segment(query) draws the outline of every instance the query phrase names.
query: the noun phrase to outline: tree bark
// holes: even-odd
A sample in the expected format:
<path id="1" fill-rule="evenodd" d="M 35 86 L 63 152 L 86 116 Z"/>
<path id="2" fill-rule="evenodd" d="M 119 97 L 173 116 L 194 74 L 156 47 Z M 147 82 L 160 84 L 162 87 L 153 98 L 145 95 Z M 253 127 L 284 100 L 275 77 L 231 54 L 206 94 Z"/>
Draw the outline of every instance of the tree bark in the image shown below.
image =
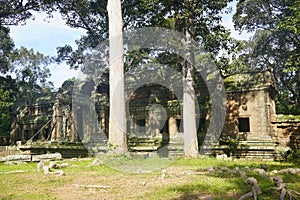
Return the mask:
<path id="1" fill-rule="evenodd" d="M 109 74 L 110 84 L 110 103 L 109 126 L 109 143 L 112 147 L 111 150 L 117 153 L 122 153 L 127 152 L 127 148 L 126 125 L 125 100 L 124 95 L 124 59 L 123 36 L 123 27 L 121 5 L 121 0 L 109 0 L 107 6 L 108 15 L 109 19 L 109 58 L 110 70 Z"/>
<path id="2" fill-rule="evenodd" d="M 193 23 L 191 18 L 188 18 L 185 32 L 186 38 L 186 42 L 185 46 L 186 50 L 185 61 L 183 67 L 183 106 L 183 120 L 184 142 L 184 153 L 186 157 L 196 157 L 199 155 L 198 148 L 197 131 L 196 122 L 195 99 L 195 94 L 193 80 L 193 71 L 194 55 L 191 49 L 191 44 L 193 36 L 192 34 L 193 30 Z"/>

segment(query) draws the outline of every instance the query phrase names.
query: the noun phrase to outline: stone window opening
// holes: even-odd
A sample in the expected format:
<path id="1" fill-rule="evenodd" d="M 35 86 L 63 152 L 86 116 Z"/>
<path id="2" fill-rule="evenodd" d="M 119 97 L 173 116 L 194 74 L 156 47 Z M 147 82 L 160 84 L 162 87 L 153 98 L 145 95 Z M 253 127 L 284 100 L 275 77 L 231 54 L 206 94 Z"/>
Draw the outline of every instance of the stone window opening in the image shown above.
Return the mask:
<path id="1" fill-rule="evenodd" d="M 242 118 L 238 118 L 238 128 L 239 132 L 250 132 L 250 122 L 249 117 L 244 117 Z"/>

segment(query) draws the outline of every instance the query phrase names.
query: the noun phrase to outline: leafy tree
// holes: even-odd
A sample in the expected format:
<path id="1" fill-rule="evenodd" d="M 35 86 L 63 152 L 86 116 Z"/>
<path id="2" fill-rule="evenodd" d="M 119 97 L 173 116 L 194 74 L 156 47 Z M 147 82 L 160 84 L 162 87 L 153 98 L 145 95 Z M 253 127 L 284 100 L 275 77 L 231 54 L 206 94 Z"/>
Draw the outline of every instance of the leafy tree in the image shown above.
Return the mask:
<path id="1" fill-rule="evenodd" d="M 54 60 L 59 63 L 65 61 L 72 68 L 77 69 L 84 62 L 85 58 L 85 50 L 97 47 L 103 40 L 108 38 L 108 14 L 106 9 L 107 1 L 105 0 L 98 0 L 94 1 L 86 0 L 68 0 L 66 1 L 56 1 L 52 6 L 53 9 L 60 12 L 67 25 L 73 28 L 80 28 L 86 30 L 86 34 L 76 41 L 78 48 L 74 50 L 70 45 L 66 45 L 62 47 L 57 48 L 58 55 Z"/>
<path id="2" fill-rule="evenodd" d="M 35 11 L 39 11 L 44 10 L 50 11 L 52 4 L 56 0 L 26 0 L 28 1 L 20 0 L 9 0 L 3 1 L 4 0 L 1 1 L 0 14 L 0 25 L 16 25 L 20 23 L 25 23 L 26 20 L 34 17 L 33 12 Z"/>
<path id="3" fill-rule="evenodd" d="M 191 7 L 182 1 L 173 0 L 171 1 L 162 1 L 154 0 L 150 1 L 142 0 L 131 0 L 129 1 L 122 1 L 123 25 L 123 29 L 128 29 L 140 27 L 158 26 L 175 30 L 184 33 L 184 28 L 186 25 L 186 17 L 192 14 L 194 29 L 193 39 L 203 43 L 207 50 L 217 55 L 220 49 L 225 49 L 231 52 L 234 48 L 229 45 L 231 40 L 229 31 L 224 28 L 220 23 L 222 18 L 220 14 L 230 1 L 215 1 L 211 2 L 203 1 L 190 1 Z M 85 29 L 87 34 L 76 41 L 78 47 L 75 51 L 71 46 L 67 45 L 58 48 L 58 55 L 56 59 L 57 62 L 66 61 L 73 68 L 77 68 L 83 63 L 84 57 L 84 51 L 89 48 L 94 48 L 105 39 L 108 39 L 108 15 L 106 10 L 107 0 L 101 0 L 91 1 L 87 0 L 69 0 L 65 1 L 57 1 L 53 4 L 53 8 L 61 13 L 67 24 L 71 27 Z"/>
<path id="4" fill-rule="evenodd" d="M 12 51 L 14 47 L 14 44 L 12 40 L 9 35 L 9 28 L 4 27 L 0 25 L 0 73 L 4 73 L 8 72 L 11 66 L 10 65 L 10 61 L 9 61 L 12 54 Z"/>
<path id="5" fill-rule="evenodd" d="M 0 126 L 1 134 L 8 135 L 10 130 L 10 125 L 15 118 L 17 113 L 17 108 L 33 101 L 36 94 L 40 94 L 44 92 L 49 92 L 52 86 L 47 80 L 50 75 L 49 69 L 46 67 L 50 62 L 50 58 L 32 50 L 29 50 L 23 47 L 19 49 L 15 49 L 13 40 L 9 37 L 9 26 L 23 24 L 27 21 L 25 20 L 33 17 L 32 12 L 39 11 L 52 8 L 52 0 L 31 0 L 27 1 L 19 0 L 10 0 L 8 1 L 1 1 L 0 8 L 0 86 Z"/>
<path id="6" fill-rule="evenodd" d="M 300 113 L 300 76 L 299 53 L 299 9 L 300 7 L 299 0 L 279 0 L 275 1 L 249 0 L 237 2 L 237 11 L 233 18 L 235 24 L 235 28 L 241 31 L 245 30 L 250 31 L 256 31 L 256 32 L 252 39 L 245 43 L 245 49 L 241 56 L 245 65 L 250 69 L 267 69 L 273 72 L 275 78 L 277 83 L 279 92 L 277 96 L 277 111 L 280 113 L 286 113 L 293 114 Z"/>
<path id="7" fill-rule="evenodd" d="M 26 103 L 30 103 L 34 101 L 36 95 L 41 94 L 45 88 L 53 88 L 53 83 L 47 80 L 51 76 L 50 71 L 47 67 L 51 62 L 50 56 L 45 56 L 38 52 L 35 53 L 33 49 L 29 50 L 23 47 L 15 50 L 15 55 L 13 63 L 14 67 L 14 72 L 16 75 L 16 81 L 18 85 L 18 100 L 26 99 Z"/>
<path id="8" fill-rule="evenodd" d="M 14 103 L 14 94 L 17 94 L 17 85 L 15 81 L 11 76 L 8 75 L 4 77 L 0 76 L 0 125 L 0 136 L 8 136 L 9 134 L 12 117 L 12 111 Z"/>
<path id="9" fill-rule="evenodd" d="M 11 105 L 13 104 L 11 99 L 9 95 L 9 91 L 4 89 L 0 88 L 0 136 L 8 136 L 9 134 L 11 121 L 10 112 L 9 113 Z"/>
<path id="10" fill-rule="evenodd" d="M 32 49 L 28 50 L 23 47 L 20 49 L 15 49 L 9 58 L 8 63 L 11 66 L 7 74 L 2 73 L 0 77 L 0 134 L 5 135 L 9 135 L 10 128 L 13 120 L 16 120 L 16 115 L 18 114 L 18 110 L 26 105 L 35 102 L 36 98 L 42 95 L 48 95 L 52 88 L 53 84 L 46 79 L 50 77 L 50 72 L 47 66 L 50 62 L 50 58 L 38 52 L 36 54 Z"/>

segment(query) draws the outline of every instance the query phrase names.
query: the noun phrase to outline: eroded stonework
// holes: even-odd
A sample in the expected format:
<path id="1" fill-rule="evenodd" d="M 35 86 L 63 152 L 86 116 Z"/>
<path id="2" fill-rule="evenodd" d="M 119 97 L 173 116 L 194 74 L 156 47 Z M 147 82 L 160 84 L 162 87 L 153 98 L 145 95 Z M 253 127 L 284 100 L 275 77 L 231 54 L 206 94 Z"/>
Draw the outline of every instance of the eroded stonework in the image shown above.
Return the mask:
<path id="1" fill-rule="evenodd" d="M 82 142 L 96 151 L 106 150 L 108 136 L 109 96 L 108 76 L 105 74 L 99 83 L 89 80 L 82 83 L 77 83 L 76 90 L 73 89 L 74 83 L 70 81 L 65 82 L 59 91 L 46 97 L 37 98 L 36 103 L 32 105 L 27 105 L 23 107 L 12 126 L 11 137 L 12 145 L 17 141 L 29 141 L 70 142 Z M 286 122 L 279 122 L 276 115 L 275 104 L 276 86 L 270 72 L 265 71 L 227 76 L 224 81 L 226 88 L 226 119 L 221 138 L 230 138 L 243 146 L 242 152 L 238 156 L 249 157 L 271 158 L 277 146 L 287 146 L 298 147 L 299 122 L 293 124 Z M 167 147 L 181 152 L 183 148 L 183 139 L 181 117 L 182 104 L 169 89 L 157 84 L 141 86 L 131 94 L 125 97 L 128 103 L 127 109 L 127 128 L 129 148 L 132 151 L 155 151 L 163 147 Z M 199 122 L 198 133 L 199 146 L 203 143 L 210 120 L 210 101 L 207 87 L 199 86 L 196 90 L 197 98 L 199 103 L 200 113 L 196 116 Z M 165 113 L 155 113 L 152 105 L 161 105 L 166 109 Z M 229 148 L 221 143 L 216 146 L 216 151 Z M 146 126 L 151 127 L 143 132 L 137 130 Z M 134 86 L 129 84 L 127 90 Z M 92 125 L 96 121 L 97 127 Z M 94 114 L 89 111 L 95 110 Z"/>

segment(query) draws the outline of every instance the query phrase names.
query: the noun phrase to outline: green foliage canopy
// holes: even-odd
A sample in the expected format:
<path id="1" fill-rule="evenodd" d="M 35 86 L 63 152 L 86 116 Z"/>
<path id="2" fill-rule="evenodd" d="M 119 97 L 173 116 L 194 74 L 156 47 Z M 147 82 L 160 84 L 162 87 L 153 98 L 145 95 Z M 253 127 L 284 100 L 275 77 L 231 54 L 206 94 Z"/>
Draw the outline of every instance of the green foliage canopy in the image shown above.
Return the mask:
<path id="1" fill-rule="evenodd" d="M 9 34 L 10 33 L 9 26 L 23 24 L 27 21 L 25 20 L 33 17 L 32 11 L 40 11 L 44 10 L 51 11 L 51 8 L 53 1 L 49 0 L 30 0 L 26 1 L 20 0 L 11 0 L 7 1 L 1 1 L 0 8 L 0 86 L 0 135 L 8 135 L 10 130 L 10 125 L 12 121 L 16 116 L 17 112 L 17 108 L 33 101 L 35 95 L 50 91 L 52 87 L 52 83 L 47 80 L 51 74 L 47 67 L 52 60 L 48 57 L 38 52 L 34 52 L 33 49 L 29 50 L 23 47 L 19 49 L 15 49 L 14 43 Z"/>
<path id="2" fill-rule="evenodd" d="M 244 42 L 244 47 L 239 60 L 251 70 L 256 69 L 267 69 L 273 72 L 278 87 L 277 104 L 277 111 L 280 113 L 293 114 L 300 113 L 300 62 L 299 58 L 300 46 L 299 27 L 300 13 L 299 15 L 300 5 L 299 0 L 270 0 L 266 1 L 260 0 L 240 0 L 237 5 L 237 11 L 233 18 L 235 24 L 235 28 L 241 31 L 245 30 L 250 31 L 256 31 L 254 36 L 248 42 Z"/>

